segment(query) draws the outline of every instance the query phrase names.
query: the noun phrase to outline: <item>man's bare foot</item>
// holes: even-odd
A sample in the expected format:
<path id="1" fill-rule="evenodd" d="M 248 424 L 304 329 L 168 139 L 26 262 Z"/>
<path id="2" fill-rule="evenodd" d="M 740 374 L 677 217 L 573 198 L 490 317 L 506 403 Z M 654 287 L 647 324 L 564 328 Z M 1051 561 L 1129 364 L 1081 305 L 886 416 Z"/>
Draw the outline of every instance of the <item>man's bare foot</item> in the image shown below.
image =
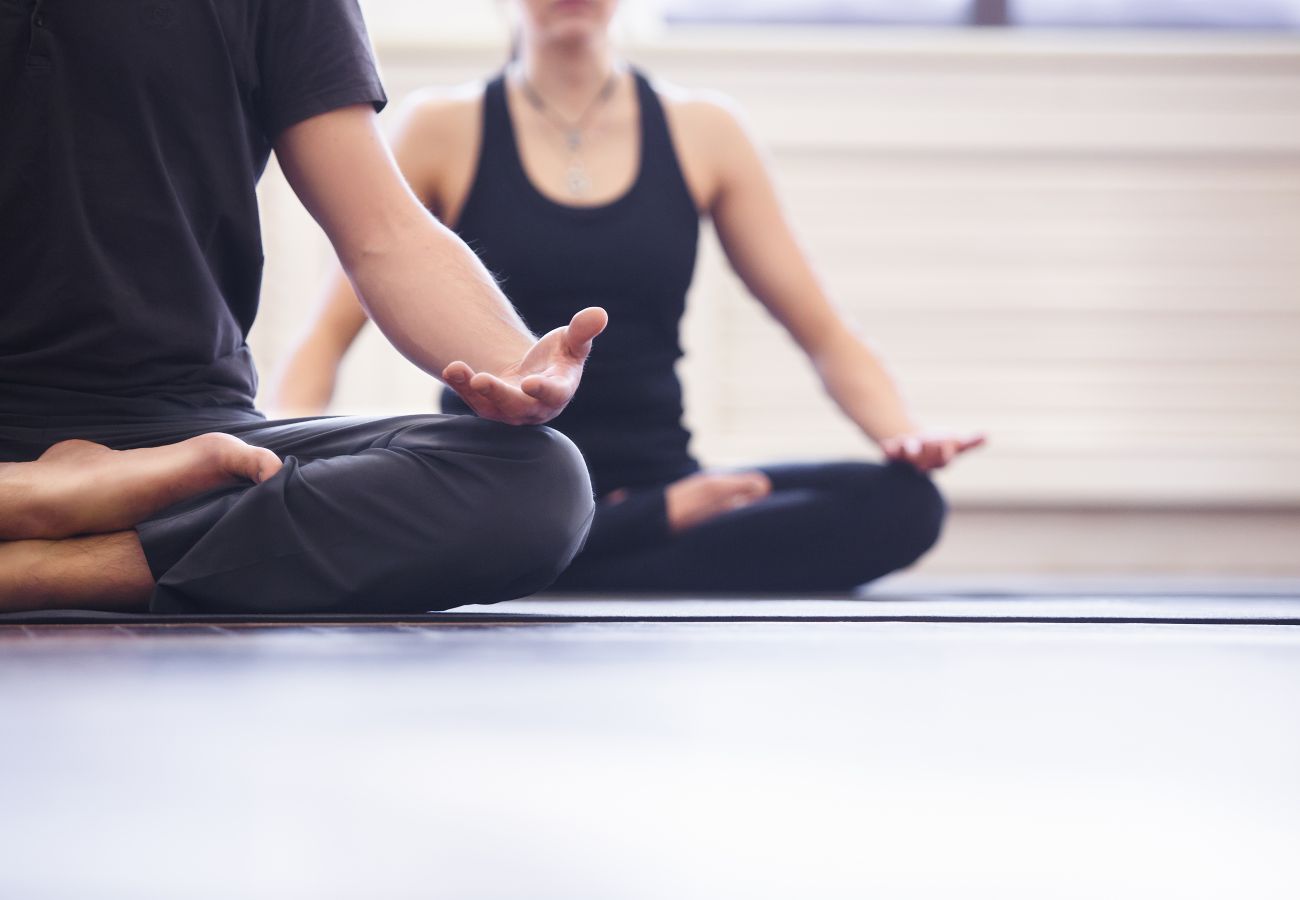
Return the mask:
<path id="1" fill-rule="evenodd" d="M 116 451 L 88 441 L 70 440 L 53 445 L 35 462 L 0 464 L 0 540 L 56 539 L 85 534 L 125 531 L 172 504 L 215 489 L 244 482 L 260 483 L 276 473 L 282 462 L 269 450 L 253 447 L 230 435 L 214 432 L 162 447 Z"/>
<path id="2" fill-rule="evenodd" d="M 666 504 L 670 530 L 679 532 L 703 523 L 726 512 L 746 506 L 769 495 L 772 486 L 766 475 L 758 471 L 734 472 L 713 472 L 705 471 L 689 476 L 671 484 L 666 491 Z"/>

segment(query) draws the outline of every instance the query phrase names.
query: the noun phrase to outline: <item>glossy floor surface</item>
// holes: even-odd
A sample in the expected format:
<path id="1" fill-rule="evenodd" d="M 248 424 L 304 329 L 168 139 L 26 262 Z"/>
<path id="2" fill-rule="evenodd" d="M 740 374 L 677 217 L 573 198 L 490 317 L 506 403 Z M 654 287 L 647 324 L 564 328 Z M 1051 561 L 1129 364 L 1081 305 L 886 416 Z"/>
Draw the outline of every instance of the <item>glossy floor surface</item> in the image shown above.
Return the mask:
<path id="1" fill-rule="evenodd" d="M 0 627 L 0 898 L 317 898 L 1294 897 L 1300 894 L 1300 626 L 1281 624 L 1136 624 L 985 622 L 588 622 L 253 627 L 112 625 Z"/>

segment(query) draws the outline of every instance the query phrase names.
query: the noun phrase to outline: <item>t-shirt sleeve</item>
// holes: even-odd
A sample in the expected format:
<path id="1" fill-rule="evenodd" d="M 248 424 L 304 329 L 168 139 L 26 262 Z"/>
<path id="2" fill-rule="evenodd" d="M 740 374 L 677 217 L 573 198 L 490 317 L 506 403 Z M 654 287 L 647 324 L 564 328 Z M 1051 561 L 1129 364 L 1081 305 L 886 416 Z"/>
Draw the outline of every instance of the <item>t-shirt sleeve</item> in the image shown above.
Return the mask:
<path id="1" fill-rule="evenodd" d="M 360 8 L 355 0 L 263 0 L 259 12 L 256 42 L 257 85 L 256 106 L 263 131 L 272 141 L 286 128 L 304 120 L 349 105 L 371 103 L 378 112 L 388 102 L 374 60 Z"/>

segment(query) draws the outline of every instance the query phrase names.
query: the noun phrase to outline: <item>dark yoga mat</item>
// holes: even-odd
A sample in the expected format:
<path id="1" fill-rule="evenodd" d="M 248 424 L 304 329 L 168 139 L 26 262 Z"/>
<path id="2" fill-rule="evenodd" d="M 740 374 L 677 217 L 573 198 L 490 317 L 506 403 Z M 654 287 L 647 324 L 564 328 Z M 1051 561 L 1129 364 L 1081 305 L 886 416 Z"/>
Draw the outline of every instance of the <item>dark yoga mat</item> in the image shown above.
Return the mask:
<path id="1" fill-rule="evenodd" d="M 0 625 L 75 625 L 120 624 L 269 626 L 351 624 L 462 625 L 586 622 L 1036 622 L 1300 625 L 1300 581 L 1212 581 L 1198 585 L 1185 579 L 1171 580 L 1162 592 L 1157 581 L 1081 585 L 1040 580 L 1035 583 L 1013 582 L 1001 588 L 988 582 L 959 589 L 959 583 L 894 582 L 866 595 L 708 597 L 658 596 L 567 596 L 545 595 L 488 606 L 465 606 L 450 611 L 419 614 L 164 615 L 66 610 L 0 614 Z"/>

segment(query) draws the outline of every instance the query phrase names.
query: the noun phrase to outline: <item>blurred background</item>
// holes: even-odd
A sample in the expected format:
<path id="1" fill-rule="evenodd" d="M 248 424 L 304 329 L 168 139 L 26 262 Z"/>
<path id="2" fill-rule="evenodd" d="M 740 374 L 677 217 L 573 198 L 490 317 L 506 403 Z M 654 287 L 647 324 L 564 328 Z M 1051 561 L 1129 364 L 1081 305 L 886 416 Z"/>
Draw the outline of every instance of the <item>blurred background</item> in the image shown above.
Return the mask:
<path id="1" fill-rule="evenodd" d="M 920 568 L 938 574 L 1010 573 L 1300 575 L 1300 0 L 623 0 L 618 29 L 624 56 L 665 81 L 726 92 L 742 106 L 771 159 L 789 214 L 832 294 L 889 360 L 924 423 L 988 430 L 991 445 L 938 476 L 954 507 L 945 539 Z M 697 456 L 707 465 L 874 456 L 874 449 L 832 409 L 802 356 L 731 275 L 707 230 L 684 331 L 687 411 Z M 416 86 L 482 80 L 506 61 L 509 27 L 506 5 L 485 0 L 361 0 L 394 108 Z M 272 166 L 261 186 L 267 265 L 262 314 L 250 341 L 267 383 L 309 316 L 333 259 L 323 237 Z M 412 412 L 436 409 L 435 383 L 404 361 L 371 327 L 347 359 L 333 412 Z"/>

